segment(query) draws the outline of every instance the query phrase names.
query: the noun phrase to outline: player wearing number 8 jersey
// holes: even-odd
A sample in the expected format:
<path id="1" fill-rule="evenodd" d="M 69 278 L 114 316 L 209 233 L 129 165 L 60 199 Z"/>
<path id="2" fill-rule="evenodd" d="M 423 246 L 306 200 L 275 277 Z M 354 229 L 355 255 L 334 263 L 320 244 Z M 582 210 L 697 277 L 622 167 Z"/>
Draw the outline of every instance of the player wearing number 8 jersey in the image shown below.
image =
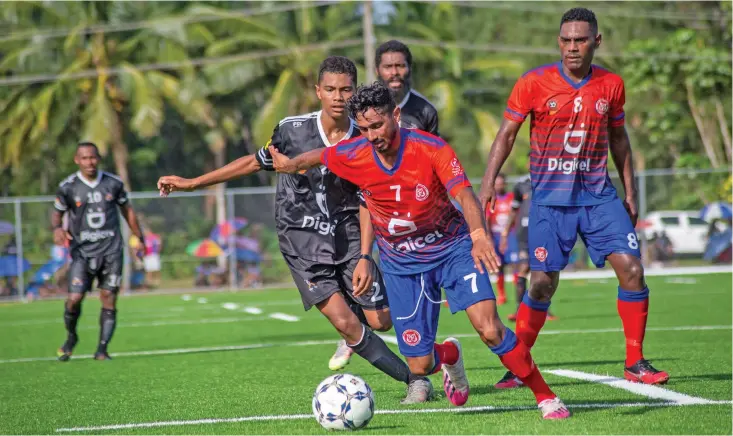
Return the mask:
<path id="1" fill-rule="evenodd" d="M 618 307 L 626 338 L 625 377 L 629 380 L 651 384 L 666 383 L 670 375 L 656 369 L 643 357 L 642 348 L 648 312 L 649 290 L 646 285 L 634 226 L 637 218 L 636 193 L 630 144 L 624 125 L 625 94 L 623 81 L 619 76 L 592 64 L 593 53 L 602 41 L 595 15 L 586 8 L 574 8 L 565 13 L 561 20 L 558 42 L 563 61 L 531 70 L 518 80 L 509 99 L 503 122 L 492 147 L 480 197 L 483 205 L 495 202 L 494 181 L 509 153 L 522 122 L 531 114 L 530 139 L 532 151 L 530 158 L 532 201 L 529 217 L 529 251 L 531 274 L 531 285 L 520 306 L 517 317 L 517 334 L 529 347 L 533 345 L 545 321 L 551 298 L 557 287 L 560 272 L 566 265 L 579 233 L 595 265 L 601 268 L 608 259 L 619 278 Z M 619 172 L 626 194 L 622 203 L 610 180 L 607 169 L 607 158 L 609 149 Z"/>
<path id="2" fill-rule="evenodd" d="M 464 405 L 468 398 L 469 386 L 465 372 L 460 343 L 451 337 L 441 344 L 435 343 L 440 307 L 441 288 L 444 288 L 452 313 L 464 310 L 484 343 L 533 391 L 545 419 L 561 419 L 569 417 L 570 413 L 559 398 L 548 387 L 525 346 L 499 319 L 488 272 L 496 272 L 499 263 L 491 239 L 487 236 L 485 220 L 472 188 L 452 148 L 441 139 L 424 131 L 399 128 L 400 108 L 396 106 L 387 87 L 377 83 L 359 88 L 348 102 L 348 107 L 362 134 L 361 138 L 347 141 L 327 150 L 313 150 L 291 159 L 272 149 L 273 165 L 280 172 L 293 173 L 323 164 L 335 174 L 357 184 L 363 193 L 377 237 L 385 282 L 400 351 L 407 359 L 411 372 L 420 375 L 432 374 L 442 368 L 445 394 L 454 405 Z M 454 197 L 463 210 L 463 216 L 450 202 L 448 194 Z"/>

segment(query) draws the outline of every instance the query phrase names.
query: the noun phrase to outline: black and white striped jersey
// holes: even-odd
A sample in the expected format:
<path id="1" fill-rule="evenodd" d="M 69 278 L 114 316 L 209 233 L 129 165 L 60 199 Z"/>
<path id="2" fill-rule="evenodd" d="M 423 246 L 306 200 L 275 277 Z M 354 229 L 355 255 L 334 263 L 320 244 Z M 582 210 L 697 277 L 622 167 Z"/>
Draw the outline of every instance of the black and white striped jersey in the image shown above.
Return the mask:
<path id="1" fill-rule="evenodd" d="M 338 264 L 349 260 L 360 253 L 359 204 L 356 185 L 336 176 L 322 166 L 308 170 L 302 174 L 279 174 L 276 192 L 275 207 L 276 226 L 281 251 L 285 254 L 324 264 Z M 313 149 L 331 146 L 320 121 L 321 111 L 285 118 L 276 126 L 268 143 L 257 152 L 256 159 L 264 170 L 274 171 L 269 147 L 275 147 L 282 153 L 291 158 Z M 353 121 L 351 128 L 342 140 L 360 135 Z"/>

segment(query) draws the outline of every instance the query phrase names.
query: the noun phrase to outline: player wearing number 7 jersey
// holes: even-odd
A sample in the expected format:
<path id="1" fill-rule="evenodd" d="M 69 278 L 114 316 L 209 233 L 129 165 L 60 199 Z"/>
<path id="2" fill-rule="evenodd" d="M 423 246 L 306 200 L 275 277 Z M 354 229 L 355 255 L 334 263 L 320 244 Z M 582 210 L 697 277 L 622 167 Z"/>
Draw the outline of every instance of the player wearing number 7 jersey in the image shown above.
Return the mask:
<path id="1" fill-rule="evenodd" d="M 531 274 L 531 286 L 519 308 L 517 316 L 517 335 L 529 348 L 533 345 L 545 321 L 551 298 L 557 288 L 560 271 L 568 264 L 568 257 L 579 233 L 595 265 L 600 268 L 609 260 L 619 280 L 617 309 L 622 320 L 626 342 L 625 379 L 654 385 L 666 383 L 669 377 L 666 372 L 657 370 L 643 357 L 642 350 L 648 312 L 649 290 L 645 282 L 639 247 L 634 228 L 637 219 L 636 192 L 630 144 L 624 125 L 625 85 L 620 77 L 591 63 L 594 51 L 602 42 L 594 12 L 584 8 L 574 8 L 565 13 L 561 20 L 558 42 L 563 61 L 531 70 L 518 80 L 510 96 L 502 125 L 493 144 L 480 195 L 483 206 L 495 202 L 494 181 L 510 152 L 519 128 L 527 116 L 531 114 L 530 139 L 532 151 L 530 158 L 532 201 L 529 217 L 529 251 Z M 621 202 L 608 175 L 607 160 L 609 148 L 627 195 Z"/>
<path id="2" fill-rule="evenodd" d="M 441 344 L 435 343 L 440 309 L 441 288 L 445 289 L 452 313 L 464 310 L 484 343 L 498 356 L 503 364 L 533 390 L 544 419 L 561 419 L 569 417 L 570 412 L 544 381 L 527 348 L 501 321 L 497 314 L 495 300 L 488 273 L 496 271 L 499 264 L 493 244 L 487 235 L 484 217 L 470 183 L 452 148 L 441 139 L 424 131 L 399 128 L 400 108 L 396 106 L 388 88 L 376 82 L 369 86 L 360 87 L 347 103 L 350 112 L 362 134 L 361 138 L 347 141 L 329 149 L 309 151 L 291 160 L 272 149 L 273 165 L 277 171 L 291 173 L 323 165 L 335 174 L 359 186 L 364 195 L 378 242 L 385 282 L 400 351 L 407 359 L 411 372 L 418 375 L 428 375 L 443 369 L 444 390 L 450 401 L 459 406 L 467 402 L 469 390 L 460 343 L 452 337 Z M 455 198 L 463 210 L 463 215 L 449 202 L 448 193 Z"/>

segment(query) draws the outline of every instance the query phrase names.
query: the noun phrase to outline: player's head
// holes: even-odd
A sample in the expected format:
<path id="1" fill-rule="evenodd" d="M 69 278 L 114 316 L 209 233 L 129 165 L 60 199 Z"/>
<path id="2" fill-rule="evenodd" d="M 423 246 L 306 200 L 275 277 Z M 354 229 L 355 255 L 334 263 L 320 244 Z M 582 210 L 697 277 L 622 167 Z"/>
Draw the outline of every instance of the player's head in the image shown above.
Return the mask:
<path id="1" fill-rule="evenodd" d="M 560 25 L 560 32 L 558 36 L 558 44 L 561 51 L 562 61 L 566 68 L 571 71 L 581 70 L 590 66 L 595 50 L 601 45 L 601 34 L 598 33 L 598 25 L 595 14 L 591 10 L 584 8 L 574 8 L 567 11 L 562 17 Z"/>
<path id="2" fill-rule="evenodd" d="M 400 41 L 395 40 L 391 40 L 382 44 L 377 48 L 375 56 L 375 64 L 377 71 L 379 81 L 391 90 L 396 100 L 402 100 L 411 87 L 411 75 L 412 55 L 408 47 Z"/>
<path id="3" fill-rule="evenodd" d="M 318 76 L 318 82 L 316 86 L 316 94 L 321 103 L 322 110 L 329 116 L 333 118 L 339 118 L 347 116 L 346 105 L 346 101 L 353 95 L 356 82 L 357 82 L 357 71 L 356 67 L 352 61 L 345 57 L 339 56 L 330 56 L 323 61 L 320 66 Z"/>
<path id="4" fill-rule="evenodd" d="M 74 157 L 74 161 L 78 166 L 80 170 L 85 176 L 92 177 L 96 177 L 97 173 L 97 168 L 100 158 L 100 154 L 98 148 L 93 142 L 84 141 L 77 144 L 76 152 Z"/>
<path id="5" fill-rule="evenodd" d="M 367 138 L 378 153 L 389 154 L 396 151 L 400 143 L 394 144 L 399 126 L 400 109 L 395 104 L 394 99 L 389 89 L 379 82 L 374 82 L 373 84 L 360 86 L 347 103 L 350 114 L 355 121 L 362 135 Z"/>
<path id="6" fill-rule="evenodd" d="M 496 193 L 500 195 L 504 195 L 506 192 L 506 177 L 503 173 L 499 173 L 501 174 L 498 174 L 495 180 L 494 188 Z"/>

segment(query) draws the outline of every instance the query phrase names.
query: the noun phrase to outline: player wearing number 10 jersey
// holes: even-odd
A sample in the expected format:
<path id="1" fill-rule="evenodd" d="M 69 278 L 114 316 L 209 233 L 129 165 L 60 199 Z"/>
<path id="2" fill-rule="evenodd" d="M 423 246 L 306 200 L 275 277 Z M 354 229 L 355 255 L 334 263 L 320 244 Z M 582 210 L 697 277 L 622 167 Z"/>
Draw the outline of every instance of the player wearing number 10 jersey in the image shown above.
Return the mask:
<path id="1" fill-rule="evenodd" d="M 466 404 L 469 391 L 460 344 L 454 337 L 441 344 L 435 343 L 440 309 L 441 288 L 444 288 L 452 313 L 464 310 L 484 343 L 498 356 L 504 365 L 532 389 L 545 419 L 561 419 L 569 417 L 570 413 L 562 402 L 548 387 L 524 344 L 499 319 L 488 272 L 496 272 L 499 263 L 492 241 L 487 235 L 484 217 L 476 197 L 460 163 L 451 147 L 441 139 L 425 131 L 399 128 L 400 111 L 385 85 L 376 84 L 360 87 L 347 104 L 362 134 L 361 138 L 346 141 L 326 150 L 314 150 L 291 159 L 272 149 L 273 165 L 277 171 L 289 173 L 324 165 L 335 174 L 356 184 L 362 190 L 377 237 L 385 282 L 400 351 L 406 357 L 411 371 L 418 375 L 432 374 L 442 368 L 446 396 L 455 406 Z M 463 210 L 463 215 L 450 202 L 448 194 L 455 198 Z"/>
<path id="2" fill-rule="evenodd" d="M 596 16 L 586 8 L 574 8 L 565 13 L 561 20 L 558 42 L 562 55 L 562 61 L 530 70 L 518 80 L 510 96 L 502 125 L 492 147 L 481 193 L 482 204 L 495 203 L 494 180 L 510 152 L 519 128 L 527 116 L 531 114 L 530 139 L 532 152 L 530 158 L 532 201 L 529 217 L 529 251 L 531 274 L 531 286 L 519 308 L 517 318 L 517 335 L 531 348 L 545 321 L 551 298 L 557 287 L 560 272 L 566 265 L 579 233 L 595 265 L 600 268 L 609 260 L 619 279 L 617 308 L 623 324 L 626 341 L 625 377 L 631 381 L 652 384 L 666 383 L 670 375 L 656 369 L 643 357 L 642 348 L 648 312 L 649 290 L 645 282 L 639 247 L 634 228 L 637 219 L 636 192 L 630 144 L 624 125 L 624 82 L 619 76 L 592 64 L 594 51 L 601 43 Z M 609 149 L 619 172 L 626 194 L 622 203 L 610 180 L 606 166 Z"/>

